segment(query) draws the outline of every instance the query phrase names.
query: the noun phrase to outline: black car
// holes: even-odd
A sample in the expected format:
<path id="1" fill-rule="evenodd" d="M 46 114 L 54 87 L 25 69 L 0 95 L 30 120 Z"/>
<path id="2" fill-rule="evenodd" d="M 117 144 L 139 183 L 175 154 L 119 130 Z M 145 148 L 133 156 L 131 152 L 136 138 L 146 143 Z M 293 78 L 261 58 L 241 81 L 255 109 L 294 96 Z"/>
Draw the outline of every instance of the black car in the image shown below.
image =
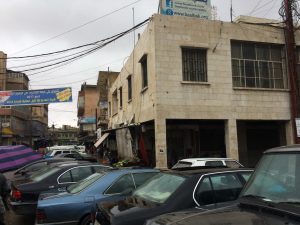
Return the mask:
<path id="1" fill-rule="evenodd" d="M 146 225 L 211 225 L 209 224 L 220 225 L 226 224 L 235 225 L 239 225 L 243 224 L 256 225 L 260 224 L 267 225 L 300 225 L 300 145 L 288 146 L 271 149 L 265 152 L 248 183 L 245 187 L 236 203 L 230 207 L 204 212 L 184 212 L 167 214 L 147 221 Z"/>
<path id="2" fill-rule="evenodd" d="M 228 202 L 236 200 L 246 181 L 250 176 L 253 170 L 249 169 L 210 168 L 209 169 L 178 171 L 167 171 L 159 173 L 134 192 L 132 196 L 123 201 L 102 203 L 98 205 L 97 222 L 103 225 L 143 225 L 146 220 L 153 217 L 166 213 L 182 210 L 194 207 L 200 207 L 206 209 L 216 208 L 224 205 L 224 202 Z"/>
<path id="3" fill-rule="evenodd" d="M 82 160 L 92 162 L 97 162 L 97 159 L 94 157 L 90 155 L 86 154 L 82 154 L 78 152 L 75 151 L 70 153 L 65 153 L 59 154 L 54 156 L 54 159 L 71 158 L 75 159 L 76 160 L 80 160 L 78 161 Z"/>
<path id="4" fill-rule="evenodd" d="M 34 173 L 27 177 L 14 180 L 11 184 L 11 193 L 9 201 L 11 208 L 16 212 L 14 213 L 23 215 L 30 214 L 35 214 L 38 198 L 40 193 L 45 191 L 52 192 L 61 192 L 66 190 L 66 187 L 83 179 L 87 177 L 96 172 L 109 168 L 109 167 L 94 163 L 93 164 L 85 162 L 76 162 L 70 163 L 62 163 L 54 164 L 47 166 L 40 170 Z"/>
<path id="5" fill-rule="evenodd" d="M 30 174 L 40 169 L 53 163 L 63 162 L 67 163 L 68 162 L 74 162 L 75 160 L 76 159 L 68 158 L 52 158 L 50 159 L 41 159 L 30 163 L 22 167 L 14 172 L 14 178 L 20 178 L 20 176 L 22 176 Z"/>

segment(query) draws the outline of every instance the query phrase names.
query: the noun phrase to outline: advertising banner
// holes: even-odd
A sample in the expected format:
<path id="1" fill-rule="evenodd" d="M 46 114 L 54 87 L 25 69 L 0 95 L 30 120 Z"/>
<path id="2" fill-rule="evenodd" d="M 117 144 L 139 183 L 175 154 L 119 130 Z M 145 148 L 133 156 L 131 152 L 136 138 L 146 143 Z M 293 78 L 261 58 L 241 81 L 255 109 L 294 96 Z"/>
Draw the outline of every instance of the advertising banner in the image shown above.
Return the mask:
<path id="1" fill-rule="evenodd" d="M 211 19 L 211 0 L 161 0 L 161 4 L 160 11 L 161 9 L 161 14 L 168 15 L 176 15 L 181 16 L 194 17 L 202 19 Z"/>
<path id="2" fill-rule="evenodd" d="M 57 103 L 72 102 L 72 90 L 69 86 L 64 88 L 45 89 L 39 90 L 31 90 L 9 91 L 0 91 L 0 106 L 8 106 L 25 105 L 46 104 L 53 103 Z"/>
<path id="3" fill-rule="evenodd" d="M 96 118 L 94 117 L 83 117 L 79 118 L 79 123 L 82 124 L 95 124 L 96 122 Z"/>

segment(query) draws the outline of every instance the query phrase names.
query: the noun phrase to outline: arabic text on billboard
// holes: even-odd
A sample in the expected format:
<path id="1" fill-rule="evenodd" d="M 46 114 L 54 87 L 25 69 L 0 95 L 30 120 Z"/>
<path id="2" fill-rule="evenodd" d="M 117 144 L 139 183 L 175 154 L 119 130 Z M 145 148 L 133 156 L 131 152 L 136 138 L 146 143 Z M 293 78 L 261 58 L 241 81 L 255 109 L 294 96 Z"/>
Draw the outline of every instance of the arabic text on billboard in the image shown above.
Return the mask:
<path id="1" fill-rule="evenodd" d="M 72 102 L 72 91 L 70 87 L 65 88 L 44 89 L 40 90 L 32 90 L 10 91 L 0 91 L 0 106 L 6 106 L 25 105 L 44 104 L 55 103 Z"/>
<path id="2" fill-rule="evenodd" d="M 168 15 L 177 15 L 181 16 L 194 17 L 204 19 L 211 19 L 211 0 L 161 0 L 161 14 Z"/>

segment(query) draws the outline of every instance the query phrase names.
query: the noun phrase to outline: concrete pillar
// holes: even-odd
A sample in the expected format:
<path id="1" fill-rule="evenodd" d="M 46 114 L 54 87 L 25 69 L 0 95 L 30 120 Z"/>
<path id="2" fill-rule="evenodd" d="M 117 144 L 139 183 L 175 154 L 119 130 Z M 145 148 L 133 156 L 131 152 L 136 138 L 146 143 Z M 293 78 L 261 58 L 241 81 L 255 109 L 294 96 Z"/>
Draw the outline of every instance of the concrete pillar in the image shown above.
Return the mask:
<path id="1" fill-rule="evenodd" d="M 226 154 L 228 158 L 239 159 L 238 147 L 237 128 L 236 120 L 232 119 L 230 119 L 225 122 L 225 136 L 226 150 Z"/>
<path id="2" fill-rule="evenodd" d="M 164 119 L 156 119 L 155 122 L 155 149 L 156 163 L 156 167 L 159 168 L 163 168 L 161 169 L 167 168 L 167 148 L 166 129 L 166 120 Z"/>
<path id="3" fill-rule="evenodd" d="M 292 121 L 288 121 L 285 123 L 286 139 L 286 144 L 289 145 L 294 144 L 293 135 Z"/>

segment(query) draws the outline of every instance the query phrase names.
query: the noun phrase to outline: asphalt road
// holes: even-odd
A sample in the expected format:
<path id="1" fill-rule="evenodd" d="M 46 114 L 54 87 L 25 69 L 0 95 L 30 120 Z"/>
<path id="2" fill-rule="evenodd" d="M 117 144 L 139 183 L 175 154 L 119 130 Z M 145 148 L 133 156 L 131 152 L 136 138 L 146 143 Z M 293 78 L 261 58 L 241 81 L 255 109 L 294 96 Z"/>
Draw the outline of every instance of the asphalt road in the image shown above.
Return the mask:
<path id="1" fill-rule="evenodd" d="M 10 210 L 6 212 L 5 217 L 5 224 L 8 225 L 34 225 L 35 223 L 35 217 L 33 216 L 25 216 L 17 215 L 11 210 Z M 10 172 L 4 173 L 9 182 L 12 179 L 14 170 Z"/>

